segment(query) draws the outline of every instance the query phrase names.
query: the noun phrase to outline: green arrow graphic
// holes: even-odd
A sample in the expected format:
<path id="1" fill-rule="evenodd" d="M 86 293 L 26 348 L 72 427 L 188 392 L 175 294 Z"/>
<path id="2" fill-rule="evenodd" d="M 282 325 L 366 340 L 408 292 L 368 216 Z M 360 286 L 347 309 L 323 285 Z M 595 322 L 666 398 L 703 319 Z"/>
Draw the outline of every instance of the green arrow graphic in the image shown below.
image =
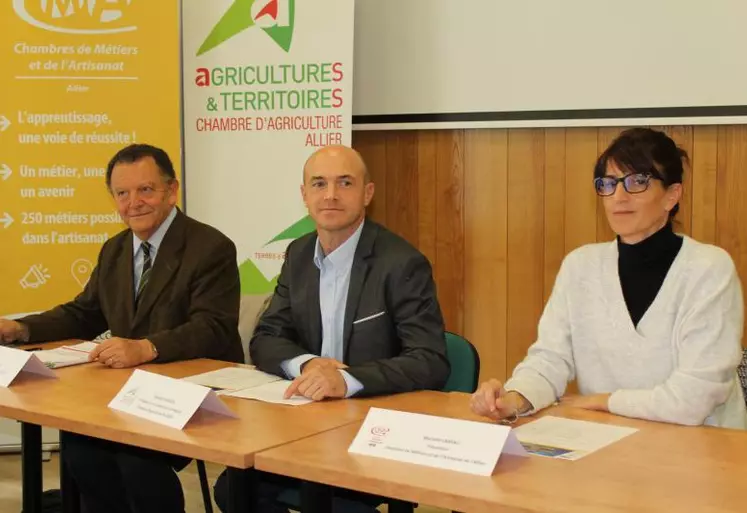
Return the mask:
<path id="1" fill-rule="evenodd" d="M 262 294 L 272 292 L 277 284 L 277 276 L 268 281 L 251 259 L 246 259 L 239 267 L 241 290 L 242 294 Z M 315 226 L 311 217 L 307 215 L 289 227 L 282 231 L 265 244 L 266 246 L 274 242 L 298 238 L 314 230 Z"/>
<path id="2" fill-rule="evenodd" d="M 251 12 L 255 0 L 235 0 L 209 34 L 198 50 L 197 57 L 213 49 L 234 36 L 255 25 Z M 289 26 L 275 26 L 261 29 L 266 33 L 285 51 L 289 51 L 291 45 L 295 22 L 295 0 L 287 0 L 289 13 L 288 12 Z"/>

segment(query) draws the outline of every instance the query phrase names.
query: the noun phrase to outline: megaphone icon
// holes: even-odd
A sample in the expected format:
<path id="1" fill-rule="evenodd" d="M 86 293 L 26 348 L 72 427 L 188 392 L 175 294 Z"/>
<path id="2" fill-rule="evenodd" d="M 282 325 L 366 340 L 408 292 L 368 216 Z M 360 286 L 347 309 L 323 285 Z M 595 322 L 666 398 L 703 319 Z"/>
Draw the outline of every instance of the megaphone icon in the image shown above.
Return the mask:
<path id="1" fill-rule="evenodd" d="M 36 264 L 31 266 L 19 282 L 23 289 L 30 288 L 37 288 L 45 284 L 52 277 L 48 273 L 48 269 L 44 268 L 42 264 Z"/>

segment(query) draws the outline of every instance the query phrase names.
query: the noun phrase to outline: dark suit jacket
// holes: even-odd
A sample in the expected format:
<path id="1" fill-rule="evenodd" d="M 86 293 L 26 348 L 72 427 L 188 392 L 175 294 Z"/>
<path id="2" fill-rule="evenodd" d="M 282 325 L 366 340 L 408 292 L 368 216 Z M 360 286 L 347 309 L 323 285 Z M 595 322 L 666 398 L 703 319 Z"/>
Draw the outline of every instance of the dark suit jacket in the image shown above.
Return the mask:
<path id="1" fill-rule="evenodd" d="M 444 325 L 429 262 L 422 254 L 403 239 L 370 220 L 366 220 L 354 257 L 344 319 L 344 363 L 350 367 L 346 370 L 365 386 L 359 395 L 379 395 L 423 389 L 440 389 L 448 378 L 450 370 L 446 354 Z M 317 235 L 311 232 L 289 244 L 273 299 L 260 320 L 250 344 L 250 351 L 253 362 L 260 370 L 283 376 L 281 363 L 303 354 L 321 354 L 322 334 L 319 295 L 319 271 L 313 261 Z M 360 322 L 355 322 L 381 312 L 386 314 Z"/>
<path id="2" fill-rule="evenodd" d="M 205 357 L 238 362 L 244 361 L 238 330 L 240 287 L 235 244 L 216 229 L 189 218 L 179 211 L 165 235 L 157 254 L 149 280 L 138 308 L 135 313 L 133 285 L 133 234 L 128 228 L 107 241 L 100 251 L 97 264 L 84 290 L 72 301 L 40 314 L 18 319 L 29 327 L 31 343 L 72 338 L 92 339 L 109 329 L 113 336 L 135 339 L 148 338 L 157 348 L 159 362 Z"/>

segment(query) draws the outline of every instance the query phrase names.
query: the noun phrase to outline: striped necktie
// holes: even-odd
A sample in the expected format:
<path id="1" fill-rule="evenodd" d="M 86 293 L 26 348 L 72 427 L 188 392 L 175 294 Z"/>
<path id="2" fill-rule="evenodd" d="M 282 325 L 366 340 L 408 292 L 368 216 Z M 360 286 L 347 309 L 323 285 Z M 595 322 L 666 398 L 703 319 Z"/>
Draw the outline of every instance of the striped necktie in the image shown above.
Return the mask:
<path id="1" fill-rule="evenodd" d="M 147 242 L 141 242 L 141 248 L 144 256 L 143 267 L 141 277 L 138 285 L 136 297 L 136 306 L 138 305 L 143 291 L 148 281 L 152 266 L 151 251 L 151 245 Z"/>

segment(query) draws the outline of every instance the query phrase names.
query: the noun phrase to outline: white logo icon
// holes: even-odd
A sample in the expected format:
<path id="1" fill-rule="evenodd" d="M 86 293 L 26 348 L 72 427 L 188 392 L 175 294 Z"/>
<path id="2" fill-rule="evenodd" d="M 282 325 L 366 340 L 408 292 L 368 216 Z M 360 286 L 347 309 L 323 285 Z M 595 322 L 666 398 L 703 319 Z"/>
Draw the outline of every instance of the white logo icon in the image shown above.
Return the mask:
<path id="1" fill-rule="evenodd" d="M 48 31 L 76 34 L 101 34 L 126 32 L 136 30 L 137 26 L 121 26 L 107 27 L 106 25 L 119 20 L 133 0 L 13 0 L 13 7 L 17 15 L 29 24 Z M 99 24 L 103 28 L 73 28 L 66 26 L 59 26 L 55 23 L 72 19 L 82 19 L 82 17 Z M 35 7 L 28 7 L 33 3 Z M 37 13 L 36 18 L 33 13 Z"/>
<path id="2" fill-rule="evenodd" d="M 29 269 L 19 282 L 23 289 L 31 288 L 35 289 L 45 284 L 52 277 L 48 273 L 48 269 L 44 268 L 42 264 L 34 264 Z"/>
<path id="3" fill-rule="evenodd" d="M 81 288 L 84 288 L 88 281 L 92 272 L 93 268 L 92 262 L 83 258 L 81 258 L 74 261 L 71 267 L 71 272 L 74 279 L 79 284 Z"/>

